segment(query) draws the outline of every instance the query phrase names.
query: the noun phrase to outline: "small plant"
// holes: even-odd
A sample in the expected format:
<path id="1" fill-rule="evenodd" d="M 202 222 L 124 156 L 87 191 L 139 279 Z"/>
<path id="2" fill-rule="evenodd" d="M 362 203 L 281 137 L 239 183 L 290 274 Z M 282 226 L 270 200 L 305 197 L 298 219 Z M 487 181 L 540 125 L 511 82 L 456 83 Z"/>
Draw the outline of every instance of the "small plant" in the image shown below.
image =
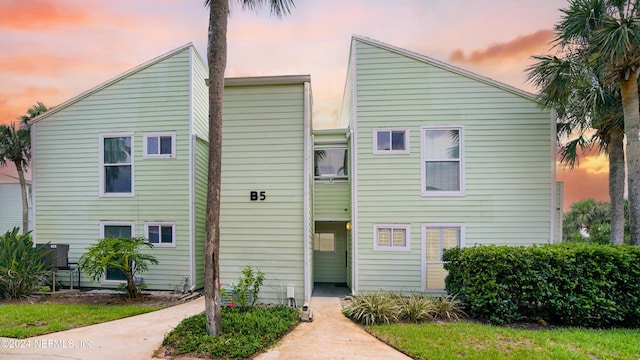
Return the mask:
<path id="1" fill-rule="evenodd" d="M 4 235 L 0 235 L 0 297 L 4 297 L 9 299 L 27 296 L 36 291 L 41 284 L 45 282 L 49 272 L 49 268 L 44 259 L 48 252 L 43 252 L 38 248 L 34 247 L 30 233 L 24 234 L 19 234 L 19 228 L 15 227 L 12 231 L 8 231 Z"/>
<path id="2" fill-rule="evenodd" d="M 432 298 L 431 302 L 433 307 L 434 314 L 434 318 L 442 320 L 453 321 L 458 321 L 462 317 L 466 315 L 463 310 L 464 305 L 462 301 L 458 300 L 455 296 L 447 296 L 445 297 L 438 297 Z"/>
<path id="3" fill-rule="evenodd" d="M 377 291 L 353 296 L 349 297 L 349 302 L 343 311 L 344 315 L 361 324 L 369 325 L 394 322 L 398 320 L 399 315 L 401 311 L 401 307 L 398 302 L 398 296 L 388 292 L 382 291 Z"/>
<path id="4" fill-rule="evenodd" d="M 401 300 L 400 305 L 400 313 L 399 317 L 402 321 L 417 323 L 433 319 L 436 313 L 433 298 L 417 294 L 413 294 L 410 296 Z"/>
<path id="5" fill-rule="evenodd" d="M 153 248 L 152 244 L 142 237 L 135 237 L 133 238 L 105 238 L 94 244 L 89 247 L 87 252 L 80 257 L 79 262 L 80 269 L 84 272 L 94 281 L 99 281 L 102 277 L 108 267 L 117 269 L 126 275 L 126 283 L 125 288 L 130 298 L 139 298 L 140 294 L 140 289 L 135 282 L 135 275 L 148 270 L 148 264 L 158 264 L 158 260 L 154 256 L 140 252 L 142 247 L 146 247 Z"/>
<path id="6" fill-rule="evenodd" d="M 221 288 L 221 294 L 224 296 L 230 296 L 232 300 L 229 304 L 230 307 L 238 307 L 242 309 L 246 308 L 250 306 L 253 307 L 257 301 L 259 292 L 264 280 L 265 275 L 261 270 L 254 271 L 251 266 L 246 266 L 242 271 L 242 275 L 239 280 L 238 283 L 233 285 L 233 293 L 229 294 Z"/>

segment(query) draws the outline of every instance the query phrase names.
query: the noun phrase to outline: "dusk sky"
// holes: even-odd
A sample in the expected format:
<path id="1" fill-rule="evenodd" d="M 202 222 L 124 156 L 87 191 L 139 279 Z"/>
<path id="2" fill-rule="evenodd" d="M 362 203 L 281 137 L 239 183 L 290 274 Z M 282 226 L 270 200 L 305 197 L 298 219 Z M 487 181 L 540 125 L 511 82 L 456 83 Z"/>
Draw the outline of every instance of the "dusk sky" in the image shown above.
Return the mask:
<path id="1" fill-rule="evenodd" d="M 266 10 L 258 14 L 233 6 L 229 21 L 227 77 L 248 76 L 310 74 L 314 99 L 314 127 L 319 129 L 336 127 L 345 78 L 351 34 L 361 35 L 438 59 L 530 92 L 536 91 L 526 80 L 524 69 L 531 64 L 531 55 L 549 53 L 553 26 L 560 18 L 559 9 L 567 6 L 567 0 L 393 0 L 297 1 L 291 15 L 282 19 L 271 17 Z M 0 123 L 10 123 L 39 100 L 49 107 L 57 105 L 152 58 L 190 42 L 195 45 L 201 56 L 206 57 L 208 11 L 200 0 L 0 0 Z M 585 156 L 579 168 L 568 171 L 558 168 L 558 180 L 565 182 L 565 211 L 573 201 L 589 197 L 608 201 L 607 185 L 608 165 L 605 157 Z"/>

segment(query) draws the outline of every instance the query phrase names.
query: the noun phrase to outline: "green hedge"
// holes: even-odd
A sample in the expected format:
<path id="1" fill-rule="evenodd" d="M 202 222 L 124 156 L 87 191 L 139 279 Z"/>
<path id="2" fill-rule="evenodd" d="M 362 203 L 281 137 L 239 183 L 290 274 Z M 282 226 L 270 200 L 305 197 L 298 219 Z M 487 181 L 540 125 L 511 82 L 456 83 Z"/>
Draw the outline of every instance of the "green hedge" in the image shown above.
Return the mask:
<path id="1" fill-rule="evenodd" d="M 456 294 L 469 305 L 469 314 L 473 317 L 499 324 L 535 319 L 542 319 L 552 323 L 576 326 L 597 327 L 640 327 L 640 247 L 585 244 L 559 244 L 527 247 L 487 246 L 446 250 L 443 256 L 445 267 L 449 272 L 446 281 L 447 291 L 451 294 Z"/>

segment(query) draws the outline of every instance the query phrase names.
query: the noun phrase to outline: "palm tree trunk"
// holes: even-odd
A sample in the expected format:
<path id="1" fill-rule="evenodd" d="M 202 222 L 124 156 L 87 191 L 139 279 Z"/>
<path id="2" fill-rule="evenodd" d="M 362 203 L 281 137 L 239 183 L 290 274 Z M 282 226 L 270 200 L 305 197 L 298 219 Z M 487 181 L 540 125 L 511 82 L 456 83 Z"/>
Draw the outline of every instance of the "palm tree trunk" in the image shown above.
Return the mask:
<path id="1" fill-rule="evenodd" d="M 219 236 L 220 204 L 221 163 L 222 143 L 222 113 L 227 44 L 226 36 L 229 7 L 228 0 L 213 0 L 209 2 L 210 11 L 207 56 L 209 71 L 209 152 L 208 185 L 206 213 L 205 266 L 205 301 L 206 329 L 208 334 L 215 336 L 222 334 L 222 328 L 220 304 L 219 257 L 220 240 Z"/>
<path id="2" fill-rule="evenodd" d="M 19 179 L 21 189 L 22 207 L 23 229 L 23 234 L 27 234 L 29 231 L 29 214 L 28 207 L 27 190 L 27 186 L 26 181 L 24 175 L 24 170 L 22 165 L 19 161 L 15 163 Z"/>
<path id="3" fill-rule="evenodd" d="M 625 163 L 623 138 L 624 136 L 622 129 L 615 129 L 610 132 L 608 141 L 609 165 L 609 190 L 611 209 L 611 225 L 610 244 L 621 245 L 624 241 L 624 227 L 625 223 L 624 208 Z"/>
<path id="4" fill-rule="evenodd" d="M 622 101 L 624 112 L 624 125 L 627 138 L 628 191 L 629 201 L 631 244 L 638 246 L 640 245 L 640 141 L 639 137 L 640 133 L 640 118 L 638 94 L 638 86 L 637 82 L 638 74 L 635 73 L 627 79 L 620 80 Z"/>

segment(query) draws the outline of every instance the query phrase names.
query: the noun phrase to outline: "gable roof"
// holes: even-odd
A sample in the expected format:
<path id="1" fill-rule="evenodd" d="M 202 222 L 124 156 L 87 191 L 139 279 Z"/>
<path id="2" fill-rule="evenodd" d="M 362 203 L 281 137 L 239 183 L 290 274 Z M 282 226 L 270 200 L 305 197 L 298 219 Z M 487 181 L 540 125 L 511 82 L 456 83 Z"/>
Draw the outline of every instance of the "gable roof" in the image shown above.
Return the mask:
<path id="1" fill-rule="evenodd" d="M 34 124 L 41 121 L 54 114 L 105 88 L 106 88 L 119 81 L 145 69 L 163 61 L 191 47 L 197 53 L 193 44 L 190 42 L 139 65 L 125 72 L 82 93 L 56 106 L 51 108 L 46 112 L 33 119 Z"/>
<path id="2" fill-rule="evenodd" d="M 370 45 L 384 49 L 388 51 L 414 59 L 431 65 L 483 83 L 526 98 L 535 102 L 538 102 L 535 95 L 531 93 L 492 79 L 475 73 L 436 59 L 388 44 L 367 37 L 356 35 L 352 35 L 352 41 L 358 41 Z"/>

